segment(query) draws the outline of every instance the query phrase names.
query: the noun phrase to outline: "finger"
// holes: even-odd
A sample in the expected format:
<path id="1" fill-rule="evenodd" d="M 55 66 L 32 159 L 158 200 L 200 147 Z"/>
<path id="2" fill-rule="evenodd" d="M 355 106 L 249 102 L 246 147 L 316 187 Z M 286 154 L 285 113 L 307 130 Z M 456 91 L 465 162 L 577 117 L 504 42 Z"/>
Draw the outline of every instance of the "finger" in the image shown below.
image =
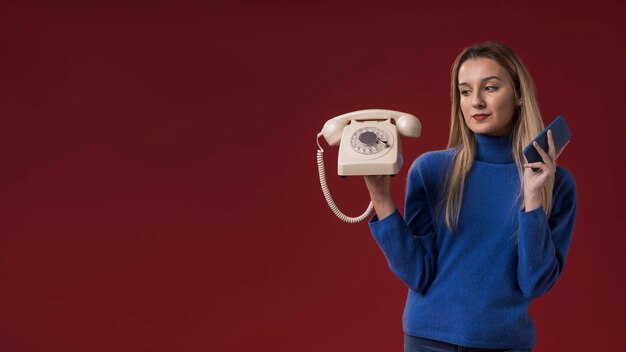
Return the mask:
<path id="1" fill-rule="evenodd" d="M 560 150 L 556 156 L 555 160 L 556 159 L 561 155 L 561 154 L 565 148 L 569 143 L 571 141 L 568 141 Z"/>
<path id="2" fill-rule="evenodd" d="M 530 169 L 530 168 L 535 169 L 541 169 L 546 165 L 542 162 L 536 162 L 532 163 L 527 163 L 523 164 L 524 167 Z M 534 169 L 533 171 L 535 172 Z"/>
<path id="3" fill-rule="evenodd" d="M 548 152 L 550 156 L 554 159 L 556 158 L 556 149 L 554 143 L 552 130 L 548 130 L 548 148 L 549 148 Z"/>
<path id="4" fill-rule="evenodd" d="M 525 168 L 529 170 L 533 173 L 537 173 L 541 171 L 542 171 L 541 168 L 545 164 L 541 162 L 537 162 L 533 163 L 527 163 L 523 165 Z"/>
<path id="5" fill-rule="evenodd" d="M 538 152 L 542 158 L 544 163 L 552 163 L 552 157 L 547 154 L 539 145 L 537 142 L 533 142 L 533 144 L 535 148 Z"/>
<path id="6" fill-rule="evenodd" d="M 538 168 L 545 164 L 542 162 L 536 162 L 532 163 L 527 163 L 523 164 L 524 167 L 531 168 Z"/>
<path id="7" fill-rule="evenodd" d="M 533 163 L 527 163 L 523 165 L 525 168 L 532 169 L 539 169 L 545 174 L 549 174 L 552 172 L 552 168 L 544 163 L 540 162 L 537 162 Z M 536 173 L 539 171 L 537 171 L 531 170 Z"/>

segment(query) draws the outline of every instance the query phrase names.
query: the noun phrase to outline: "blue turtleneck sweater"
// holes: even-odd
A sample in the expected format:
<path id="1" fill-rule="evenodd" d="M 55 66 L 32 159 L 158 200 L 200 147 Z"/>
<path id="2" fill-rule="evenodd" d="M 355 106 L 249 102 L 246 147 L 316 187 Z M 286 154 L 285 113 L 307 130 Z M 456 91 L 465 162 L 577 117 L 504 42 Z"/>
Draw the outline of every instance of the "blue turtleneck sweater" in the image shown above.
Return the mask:
<path id="1" fill-rule="evenodd" d="M 563 269 L 573 231 L 576 208 L 576 195 L 574 178 L 565 168 L 557 167 L 553 197 L 553 207 L 550 217 L 546 217 L 543 207 L 525 212 L 517 195 L 520 188 L 518 172 L 512 156 L 510 137 L 494 137 L 476 134 L 476 159 L 467 178 L 457 230 L 454 234 L 448 230 L 441 216 L 435 216 L 454 149 L 428 152 L 417 158 L 409 170 L 404 218 L 397 211 L 380 221 L 375 214 L 370 223 L 371 231 L 387 259 L 391 269 L 409 288 L 403 318 L 403 328 L 406 334 L 471 347 L 502 349 L 530 349 L 536 344 L 536 334 L 528 309 L 531 300 L 546 293 L 555 283 Z"/>

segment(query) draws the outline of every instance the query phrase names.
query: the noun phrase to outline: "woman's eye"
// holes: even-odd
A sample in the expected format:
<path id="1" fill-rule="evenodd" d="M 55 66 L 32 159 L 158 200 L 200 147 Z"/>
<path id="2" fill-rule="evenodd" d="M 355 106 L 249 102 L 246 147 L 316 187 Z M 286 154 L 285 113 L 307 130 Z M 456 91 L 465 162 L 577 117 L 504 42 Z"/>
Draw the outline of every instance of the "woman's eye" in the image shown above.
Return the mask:
<path id="1" fill-rule="evenodd" d="M 469 90 L 461 90 L 460 94 L 463 96 L 468 96 L 470 94 Z"/>
<path id="2" fill-rule="evenodd" d="M 487 91 L 495 91 L 499 88 L 495 86 L 486 86 L 485 89 Z"/>

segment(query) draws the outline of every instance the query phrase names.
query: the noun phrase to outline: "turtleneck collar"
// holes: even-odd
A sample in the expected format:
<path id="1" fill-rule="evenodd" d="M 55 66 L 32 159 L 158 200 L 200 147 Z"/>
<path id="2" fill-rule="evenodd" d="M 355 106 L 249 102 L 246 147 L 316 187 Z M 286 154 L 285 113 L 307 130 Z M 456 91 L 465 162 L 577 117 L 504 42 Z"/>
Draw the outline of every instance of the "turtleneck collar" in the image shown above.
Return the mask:
<path id="1" fill-rule="evenodd" d="M 515 162 L 512 153 L 512 140 L 511 136 L 492 136 L 484 134 L 474 134 L 476 142 L 476 160 L 493 163 L 498 163 L 502 164 Z"/>

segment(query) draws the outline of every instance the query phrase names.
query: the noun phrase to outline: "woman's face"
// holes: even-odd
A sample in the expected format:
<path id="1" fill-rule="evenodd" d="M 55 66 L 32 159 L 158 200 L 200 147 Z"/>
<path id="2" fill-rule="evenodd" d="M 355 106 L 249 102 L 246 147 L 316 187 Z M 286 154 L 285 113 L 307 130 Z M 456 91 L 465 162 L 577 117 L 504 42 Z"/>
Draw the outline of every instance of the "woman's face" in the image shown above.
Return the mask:
<path id="1" fill-rule="evenodd" d="M 466 60 L 459 69 L 458 77 L 461 109 L 466 123 L 470 130 L 475 133 L 496 136 L 510 135 L 514 125 L 513 118 L 516 107 L 514 89 L 505 70 L 493 60 L 484 58 Z"/>

